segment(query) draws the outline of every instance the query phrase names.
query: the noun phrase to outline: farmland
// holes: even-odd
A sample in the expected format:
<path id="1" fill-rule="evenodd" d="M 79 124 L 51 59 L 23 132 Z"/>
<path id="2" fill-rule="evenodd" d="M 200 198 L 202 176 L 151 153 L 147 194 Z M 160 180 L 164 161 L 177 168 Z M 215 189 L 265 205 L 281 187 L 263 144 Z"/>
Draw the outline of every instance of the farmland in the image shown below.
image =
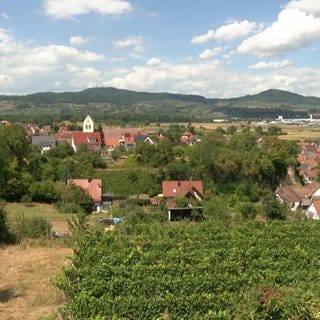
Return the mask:
<path id="1" fill-rule="evenodd" d="M 65 272 L 66 280 L 60 279 L 60 285 L 69 300 L 64 308 L 65 318 L 88 319 L 247 319 L 316 319 L 320 305 L 319 290 L 320 276 L 318 239 L 320 235 L 320 228 L 317 223 L 307 222 L 253 222 L 235 226 L 206 222 L 198 224 L 179 224 L 175 225 L 139 224 L 130 232 L 126 229 L 107 234 L 93 233 L 85 235 L 75 253 L 73 262 L 74 266 Z"/>

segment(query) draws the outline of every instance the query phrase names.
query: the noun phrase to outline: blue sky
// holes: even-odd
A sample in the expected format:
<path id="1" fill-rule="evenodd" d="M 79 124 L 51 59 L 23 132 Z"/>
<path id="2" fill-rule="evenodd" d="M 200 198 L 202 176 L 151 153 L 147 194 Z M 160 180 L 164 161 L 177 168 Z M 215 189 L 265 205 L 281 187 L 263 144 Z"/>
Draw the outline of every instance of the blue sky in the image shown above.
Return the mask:
<path id="1" fill-rule="evenodd" d="M 0 94 L 23 94 L 44 91 L 76 91 L 95 86 L 110 86 L 140 91 L 198 94 L 213 98 L 232 97 L 256 93 L 272 88 L 287 90 L 301 94 L 320 96 L 320 0 L 275 0 L 271 1 L 233 0 L 218 1 L 214 0 L 89 0 L 0 0 Z"/>

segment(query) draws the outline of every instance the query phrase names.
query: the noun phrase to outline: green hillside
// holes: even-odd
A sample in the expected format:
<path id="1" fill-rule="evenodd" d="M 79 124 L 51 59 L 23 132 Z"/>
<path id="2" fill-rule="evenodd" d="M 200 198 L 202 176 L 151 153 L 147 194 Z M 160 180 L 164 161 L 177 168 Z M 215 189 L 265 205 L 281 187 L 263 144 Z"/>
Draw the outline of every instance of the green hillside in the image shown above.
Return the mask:
<path id="1" fill-rule="evenodd" d="M 253 95 L 227 99 L 209 99 L 202 96 L 165 93 L 151 93 L 100 87 L 87 89 L 79 92 L 66 92 L 58 93 L 48 92 L 17 96 L 0 96 L 0 112 L 2 116 L 24 119 L 46 118 L 54 120 L 79 120 L 88 112 L 92 113 L 99 119 L 105 119 L 124 122 L 133 121 L 164 122 L 189 121 L 207 121 L 214 118 L 228 117 L 247 118 L 274 118 L 280 114 L 289 117 L 299 117 L 306 116 L 308 112 L 319 113 L 320 109 L 320 97 L 306 97 L 298 94 L 285 91 L 272 89 Z"/>

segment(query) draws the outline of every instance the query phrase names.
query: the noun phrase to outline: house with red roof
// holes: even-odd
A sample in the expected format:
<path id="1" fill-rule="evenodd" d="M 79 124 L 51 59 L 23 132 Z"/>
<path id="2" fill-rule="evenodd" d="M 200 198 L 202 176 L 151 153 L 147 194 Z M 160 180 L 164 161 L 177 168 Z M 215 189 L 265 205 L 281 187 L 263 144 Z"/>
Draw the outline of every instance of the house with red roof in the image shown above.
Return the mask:
<path id="1" fill-rule="evenodd" d="M 275 193 L 278 200 L 282 203 L 286 203 L 291 210 L 291 211 L 295 211 L 300 208 L 307 209 L 311 205 L 313 200 L 317 193 L 320 188 L 320 183 L 311 183 L 303 186 L 293 185 L 288 185 L 282 186 L 277 189 Z"/>
<path id="2" fill-rule="evenodd" d="M 202 181 L 162 181 L 162 195 L 166 201 L 168 207 L 171 206 L 175 207 L 175 199 L 178 197 L 182 197 L 186 198 L 191 202 L 196 201 L 200 201 L 204 199 L 204 194 Z"/>
<path id="3" fill-rule="evenodd" d="M 102 142 L 101 136 L 100 132 L 87 132 L 75 131 L 71 133 L 71 145 L 75 152 L 78 151 L 79 147 L 82 145 L 86 145 L 90 151 L 100 151 Z"/>
<path id="4" fill-rule="evenodd" d="M 102 179 L 68 179 L 67 184 L 70 185 L 74 185 L 78 186 L 94 200 L 97 211 L 101 211 L 102 205 Z"/>
<path id="5" fill-rule="evenodd" d="M 129 150 L 134 147 L 137 143 L 142 142 L 148 142 L 153 144 L 153 142 L 146 131 L 140 128 L 122 128 L 108 127 L 104 127 L 104 141 L 106 146 L 109 150 L 113 150 L 117 147 L 122 146 L 127 150 Z"/>

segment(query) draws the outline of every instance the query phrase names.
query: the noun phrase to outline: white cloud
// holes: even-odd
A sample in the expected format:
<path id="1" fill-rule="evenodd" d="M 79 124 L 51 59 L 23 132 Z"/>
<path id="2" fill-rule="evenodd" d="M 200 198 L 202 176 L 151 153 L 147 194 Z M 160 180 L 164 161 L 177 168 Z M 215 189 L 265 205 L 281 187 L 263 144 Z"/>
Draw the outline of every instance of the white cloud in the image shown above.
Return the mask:
<path id="1" fill-rule="evenodd" d="M 100 76 L 100 71 L 97 71 L 92 65 L 104 60 L 105 56 L 89 51 L 81 51 L 75 48 L 61 45 L 35 46 L 31 43 L 18 42 L 11 38 L 3 36 L 5 40 L 1 41 L 1 31 L 0 34 L 0 71 L 1 69 L 0 79 L 1 89 L 3 93 L 24 93 L 53 90 L 61 87 L 63 90 L 82 89 L 94 83 L 98 83 Z M 60 82 L 60 86 L 56 85 Z"/>
<path id="2" fill-rule="evenodd" d="M 194 44 L 201 44 L 206 42 L 215 38 L 215 31 L 213 30 L 207 30 L 209 31 L 205 34 L 200 35 L 193 38 L 192 37 L 191 43 Z"/>
<path id="3" fill-rule="evenodd" d="M 88 43 L 89 41 L 90 43 L 90 39 L 86 37 L 78 36 L 72 36 L 69 41 L 70 45 L 75 46 L 80 46 Z"/>
<path id="4" fill-rule="evenodd" d="M 117 15 L 125 13 L 131 11 L 132 9 L 130 2 L 122 0 L 58 0 L 44 0 L 44 10 L 45 14 L 54 18 L 59 19 L 68 18 L 93 12 L 98 13 L 102 15 Z"/>
<path id="5" fill-rule="evenodd" d="M 251 54 L 262 57 L 267 56 L 275 56 L 284 54 L 302 47 L 306 47 L 310 45 L 314 42 L 320 40 L 320 18 L 316 18 L 315 16 L 308 14 L 295 8 L 285 8 L 279 13 L 277 21 L 272 24 L 272 25 L 261 32 L 243 41 L 238 48 L 238 52 L 241 53 Z"/>
<path id="6" fill-rule="evenodd" d="M 203 60 L 200 62 L 188 62 L 180 64 L 169 63 L 156 58 L 152 58 L 142 65 L 138 65 L 122 70 L 121 76 L 116 69 L 111 79 L 104 82 L 103 85 L 133 90 L 157 92 L 162 91 L 175 92 L 189 94 L 198 94 L 210 97 L 235 97 L 250 94 L 254 94 L 272 88 L 277 88 L 302 94 L 320 96 L 320 68 L 294 68 L 286 62 L 278 62 L 283 68 L 271 68 L 271 64 L 269 64 L 269 71 L 261 73 L 258 69 L 255 73 L 247 72 L 237 72 L 228 70 L 225 65 L 220 61 Z"/>
<path id="7" fill-rule="evenodd" d="M 290 2 L 284 7 L 291 9 L 293 8 L 298 9 L 309 14 L 313 14 L 315 16 L 319 17 L 320 15 L 320 5 L 319 0 L 295 0 Z"/>
<path id="8" fill-rule="evenodd" d="M 250 66 L 249 65 L 249 69 L 274 69 L 287 67 L 292 63 L 288 60 L 283 60 L 281 61 L 274 61 L 268 62 L 262 61 Z"/>
<path id="9" fill-rule="evenodd" d="M 9 31 L 5 29 L 1 28 L 0 29 L 0 41 L 8 41 L 12 38 Z"/>
<path id="10" fill-rule="evenodd" d="M 208 59 L 212 57 L 216 56 L 224 49 L 221 47 L 216 47 L 212 49 L 207 49 L 202 52 L 199 56 L 201 59 Z"/>
<path id="11" fill-rule="evenodd" d="M 215 39 L 218 40 L 233 40 L 237 39 L 242 38 L 255 31 L 259 30 L 260 27 L 254 22 L 249 22 L 248 20 L 244 20 L 240 22 L 234 22 L 227 25 L 225 25 L 217 29 L 215 33 Z"/>
<path id="12" fill-rule="evenodd" d="M 215 30 L 210 30 L 205 34 L 194 37 L 191 41 L 192 44 L 199 44 L 204 43 L 210 40 L 214 40 L 229 41 L 238 39 L 244 37 L 253 32 L 257 31 L 260 27 L 254 22 L 249 22 L 248 20 L 244 20 L 239 22 L 236 21 L 222 26 Z"/>
<path id="13" fill-rule="evenodd" d="M 139 53 L 143 53 L 145 50 L 143 38 L 142 36 L 131 36 L 124 39 L 118 40 L 113 42 L 113 45 L 115 49 L 132 49 L 134 53 L 139 54 Z"/>

